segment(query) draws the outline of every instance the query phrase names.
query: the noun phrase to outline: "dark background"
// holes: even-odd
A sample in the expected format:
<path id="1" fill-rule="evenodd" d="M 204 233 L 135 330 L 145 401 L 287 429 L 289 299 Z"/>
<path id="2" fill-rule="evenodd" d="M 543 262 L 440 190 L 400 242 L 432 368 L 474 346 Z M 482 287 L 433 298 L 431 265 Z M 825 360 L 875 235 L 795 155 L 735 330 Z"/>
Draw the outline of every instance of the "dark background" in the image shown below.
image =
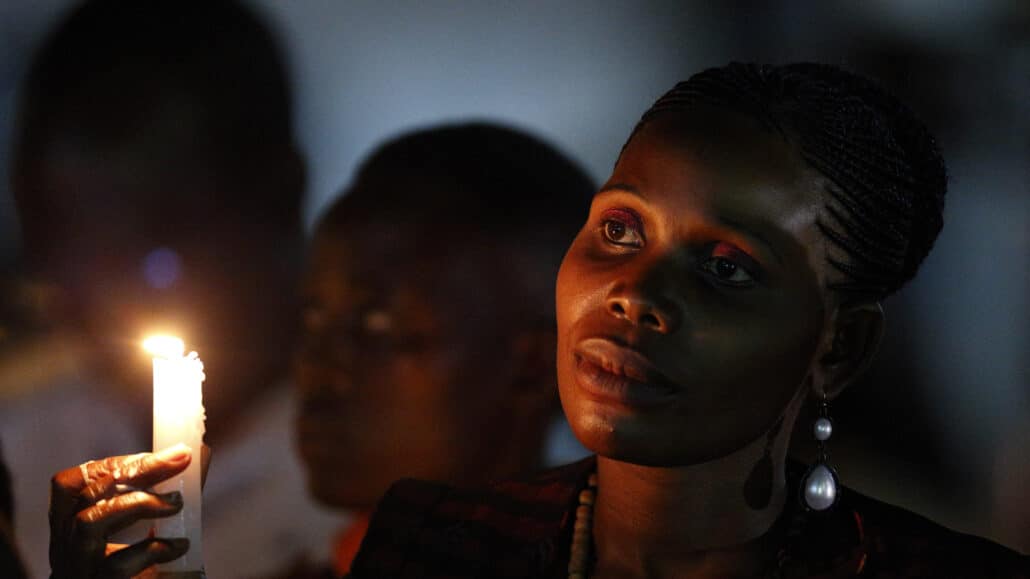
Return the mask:
<path id="1" fill-rule="evenodd" d="M 527 128 L 557 143 L 603 181 L 636 118 L 660 93 L 695 71 L 732 60 L 779 62 L 817 60 L 841 64 L 879 78 L 920 112 L 938 137 L 952 173 L 945 229 L 915 283 L 887 302 L 888 330 L 877 366 L 833 406 L 838 428 L 830 448 L 844 483 L 947 524 L 1030 553 L 1030 401 L 1028 363 L 1030 329 L 1030 178 L 1030 4 L 1024 0 L 813 2 L 790 1 L 548 2 L 401 2 L 306 0 L 252 2 L 280 34 L 294 75 L 299 137 L 310 167 L 305 218 L 309 225 L 348 180 L 360 158 L 381 140 L 416 126 L 469 117 L 499 119 Z M 7 181 L 12 107 L 21 74 L 36 43 L 69 2 L 62 0 L 4 0 L 0 12 L 0 267 L 11 268 L 18 260 L 19 235 Z M 807 427 L 797 434 L 799 456 L 809 453 Z"/>

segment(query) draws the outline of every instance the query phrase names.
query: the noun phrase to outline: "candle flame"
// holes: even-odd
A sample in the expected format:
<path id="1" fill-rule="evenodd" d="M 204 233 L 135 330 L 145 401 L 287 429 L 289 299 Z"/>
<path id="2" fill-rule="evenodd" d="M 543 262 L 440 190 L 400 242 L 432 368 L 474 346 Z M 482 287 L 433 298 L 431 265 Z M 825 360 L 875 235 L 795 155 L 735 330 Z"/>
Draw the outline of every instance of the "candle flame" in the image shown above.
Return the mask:
<path id="1" fill-rule="evenodd" d="M 146 338 L 143 343 L 144 349 L 156 357 L 160 357 L 168 359 L 175 359 L 183 357 L 185 350 L 185 346 L 183 341 L 175 336 L 165 335 L 157 335 Z"/>

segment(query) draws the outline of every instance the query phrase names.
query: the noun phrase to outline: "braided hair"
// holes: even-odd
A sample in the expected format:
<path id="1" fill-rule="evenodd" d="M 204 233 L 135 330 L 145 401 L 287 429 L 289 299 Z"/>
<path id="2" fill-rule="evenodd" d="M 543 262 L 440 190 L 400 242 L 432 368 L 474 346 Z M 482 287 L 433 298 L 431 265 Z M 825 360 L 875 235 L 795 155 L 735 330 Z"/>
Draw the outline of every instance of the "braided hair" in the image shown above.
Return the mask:
<path id="1" fill-rule="evenodd" d="M 827 178 L 824 207 L 816 225 L 837 250 L 826 259 L 843 276 L 829 283 L 829 288 L 857 296 L 879 300 L 893 293 L 911 279 L 932 247 L 943 223 L 942 216 L 947 182 L 945 165 L 934 139 L 912 111 L 875 82 L 826 64 L 800 63 L 778 66 L 732 63 L 727 66 L 705 70 L 676 85 L 645 112 L 626 144 L 646 124 L 668 112 L 681 112 L 698 103 L 755 117 L 762 125 L 795 146 L 806 163 Z"/>

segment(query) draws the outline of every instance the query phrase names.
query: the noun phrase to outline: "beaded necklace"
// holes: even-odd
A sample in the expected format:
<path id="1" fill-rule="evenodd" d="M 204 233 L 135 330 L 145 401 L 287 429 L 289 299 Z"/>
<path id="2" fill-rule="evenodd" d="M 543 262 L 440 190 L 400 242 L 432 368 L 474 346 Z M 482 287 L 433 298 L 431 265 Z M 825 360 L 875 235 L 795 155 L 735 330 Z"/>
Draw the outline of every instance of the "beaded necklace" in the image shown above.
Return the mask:
<path id="1" fill-rule="evenodd" d="M 587 579 L 591 550 L 593 509 L 596 499 L 597 485 L 597 476 L 595 471 L 589 475 L 586 488 L 579 493 L 579 504 L 576 509 L 568 568 L 568 579 Z M 773 579 L 781 577 L 786 554 L 782 549 L 777 557 L 777 562 L 775 566 L 766 577 Z"/>
<path id="2" fill-rule="evenodd" d="M 587 575 L 587 570 L 589 559 L 591 544 L 593 509 L 596 497 L 597 477 L 596 473 L 591 473 L 588 479 L 587 488 L 581 491 L 579 495 L 579 505 L 576 510 L 568 569 L 568 579 L 585 579 Z"/>

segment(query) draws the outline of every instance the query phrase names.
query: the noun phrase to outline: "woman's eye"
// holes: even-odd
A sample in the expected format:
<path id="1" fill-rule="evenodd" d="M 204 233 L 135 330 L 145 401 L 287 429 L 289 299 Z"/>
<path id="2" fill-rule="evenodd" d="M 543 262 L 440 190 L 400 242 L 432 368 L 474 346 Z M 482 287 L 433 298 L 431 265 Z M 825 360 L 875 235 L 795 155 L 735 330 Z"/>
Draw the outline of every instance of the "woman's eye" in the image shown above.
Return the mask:
<path id="1" fill-rule="evenodd" d="M 714 256 L 706 259 L 701 265 L 701 269 L 721 282 L 729 285 L 744 286 L 751 285 L 755 281 L 752 275 L 742 266 L 725 257 L 718 256 Z"/>
<path id="2" fill-rule="evenodd" d="M 644 241 L 639 223 L 639 219 L 625 211 L 617 210 L 607 211 L 602 224 L 602 232 L 605 239 L 612 244 L 627 247 L 642 247 Z"/>

